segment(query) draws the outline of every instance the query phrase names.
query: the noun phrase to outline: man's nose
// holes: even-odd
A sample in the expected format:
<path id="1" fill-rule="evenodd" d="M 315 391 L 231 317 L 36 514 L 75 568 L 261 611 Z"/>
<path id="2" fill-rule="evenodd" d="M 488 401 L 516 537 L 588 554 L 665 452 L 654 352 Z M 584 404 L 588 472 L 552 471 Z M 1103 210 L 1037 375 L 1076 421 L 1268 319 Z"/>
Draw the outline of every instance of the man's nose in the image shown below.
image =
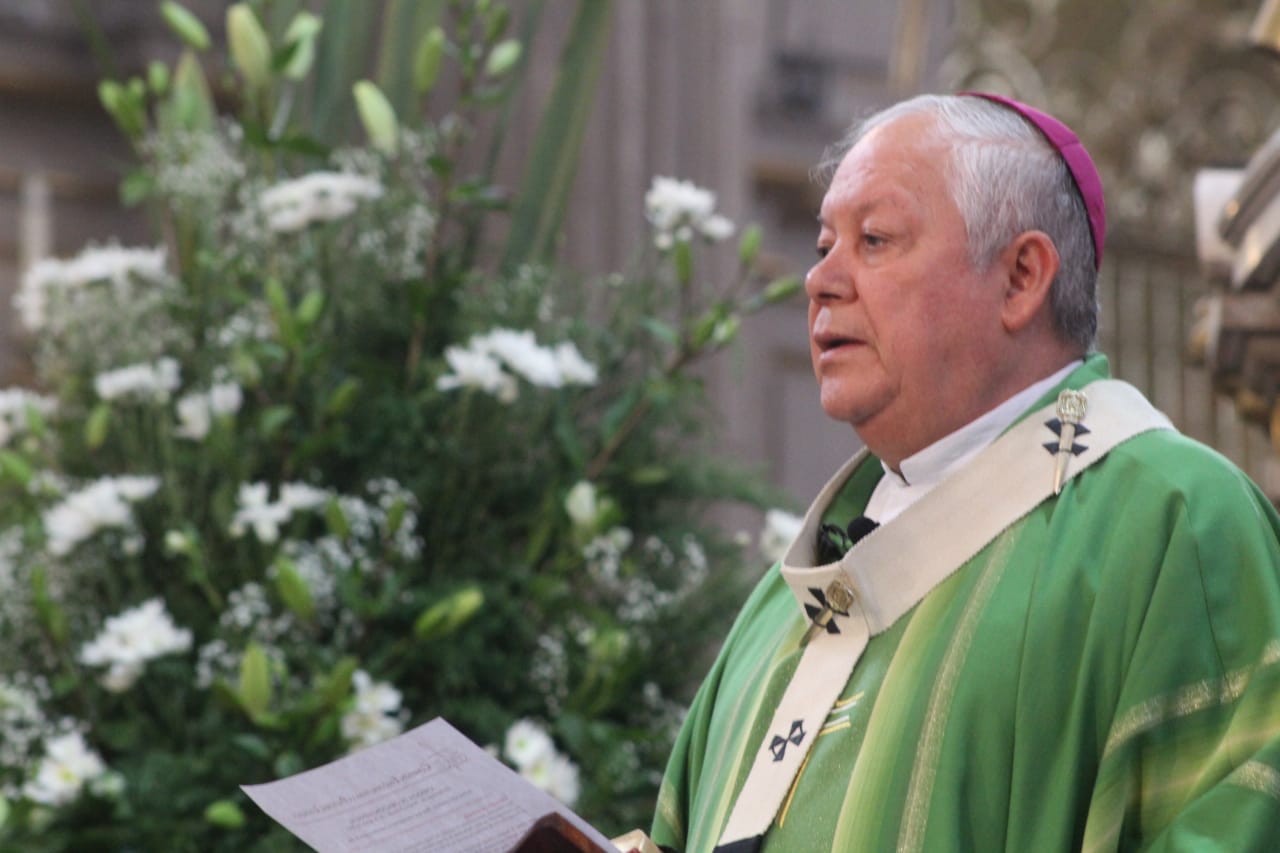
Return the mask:
<path id="1" fill-rule="evenodd" d="M 805 288 L 807 296 L 812 302 L 819 303 L 850 299 L 857 293 L 849 270 L 834 257 L 834 253 L 828 253 L 810 268 L 805 278 Z"/>

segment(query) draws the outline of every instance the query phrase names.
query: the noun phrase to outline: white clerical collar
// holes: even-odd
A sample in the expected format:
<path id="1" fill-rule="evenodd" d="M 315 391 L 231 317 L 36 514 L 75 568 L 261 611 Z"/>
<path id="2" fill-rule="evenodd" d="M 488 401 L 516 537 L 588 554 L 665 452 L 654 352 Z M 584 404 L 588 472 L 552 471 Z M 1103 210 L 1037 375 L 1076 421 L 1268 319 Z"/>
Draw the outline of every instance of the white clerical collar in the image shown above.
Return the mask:
<path id="1" fill-rule="evenodd" d="M 1049 376 L 1032 384 L 981 416 L 900 462 L 901 475 L 884 465 L 885 476 L 881 478 L 866 507 L 865 515 L 883 524 L 894 518 L 979 452 L 1007 429 L 1037 400 L 1062 381 L 1083 362 L 1077 360 Z"/>

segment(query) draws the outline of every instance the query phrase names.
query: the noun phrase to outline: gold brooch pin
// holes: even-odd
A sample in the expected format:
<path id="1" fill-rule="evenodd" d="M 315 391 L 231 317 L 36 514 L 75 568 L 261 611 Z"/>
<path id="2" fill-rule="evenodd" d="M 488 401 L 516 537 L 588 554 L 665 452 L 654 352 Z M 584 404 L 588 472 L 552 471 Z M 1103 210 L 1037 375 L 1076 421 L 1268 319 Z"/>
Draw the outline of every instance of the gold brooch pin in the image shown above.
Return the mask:
<path id="1" fill-rule="evenodd" d="M 828 625 L 836 614 L 848 615 L 848 608 L 854 603 L 856 596 L 851 586 L 840 578 L 835 578 L 822 592 L 816 588 L 810 588 L 821 605 L 819 609 L 806 604 L 811 614 L 811 624 L 801 640 L 801 646 L 805 646 L 824 631 L 829 631 Z"/>
<path id="2" fill-rule="evenodd" d="M 1077 429 L 1087 413 L 1088 401 L 1084 391 L 1064 390 L 1058 396 L 1056 411 L 1060 424 L 1053 482 L 1054 495 L 1060 494 L 1071 456 L 1085 448 L 1075 445 Z"/>

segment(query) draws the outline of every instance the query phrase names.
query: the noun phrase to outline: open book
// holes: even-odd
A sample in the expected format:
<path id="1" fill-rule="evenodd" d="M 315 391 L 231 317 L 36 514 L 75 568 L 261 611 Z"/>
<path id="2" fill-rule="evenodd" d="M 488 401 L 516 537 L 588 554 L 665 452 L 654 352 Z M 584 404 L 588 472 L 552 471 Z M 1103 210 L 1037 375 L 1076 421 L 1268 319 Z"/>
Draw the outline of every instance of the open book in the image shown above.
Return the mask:
<path id="1" fill-rule="evenodd" d="M 548 853 L 613 853 L 656 849 L 641 832 L 626 835 L 616 845 L 547 793 L 536 788 L 439 717 L 393 739 L 318 767 L 275 782 L 241 787 L 272 818 L 320 853 Z"/>

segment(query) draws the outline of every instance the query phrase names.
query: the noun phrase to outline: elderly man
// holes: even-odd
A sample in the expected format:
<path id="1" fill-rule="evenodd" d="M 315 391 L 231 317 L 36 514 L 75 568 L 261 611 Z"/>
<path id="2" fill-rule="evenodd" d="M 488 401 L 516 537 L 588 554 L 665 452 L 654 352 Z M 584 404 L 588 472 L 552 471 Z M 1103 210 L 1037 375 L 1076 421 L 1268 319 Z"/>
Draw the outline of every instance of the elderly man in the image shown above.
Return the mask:
<path id="1" fill-rule="evenodd" d="M 993 95 L 914 98 L 872 117 L 852 134 L 821 206 L 817 262 L 808 275 L 810 349 L 825 412 L 852 425 L 867 447 L 830 480 L 806 515 L 803 531 L 747 601 L 684 725 L 664 780 L 652 835 L 660 845 L 680 851 L 859 851 L 1280 850 L 1280 517 L 1244 475 L 1212 451 L 1181 436 L 1132 387 L 1109 379 L 1106 358 L 1090 353 L 1096 328 L 1095 283 L 1104 230 L 1101 186 L 1091 160 L 1070 129 L 1040 111 Z"/>

